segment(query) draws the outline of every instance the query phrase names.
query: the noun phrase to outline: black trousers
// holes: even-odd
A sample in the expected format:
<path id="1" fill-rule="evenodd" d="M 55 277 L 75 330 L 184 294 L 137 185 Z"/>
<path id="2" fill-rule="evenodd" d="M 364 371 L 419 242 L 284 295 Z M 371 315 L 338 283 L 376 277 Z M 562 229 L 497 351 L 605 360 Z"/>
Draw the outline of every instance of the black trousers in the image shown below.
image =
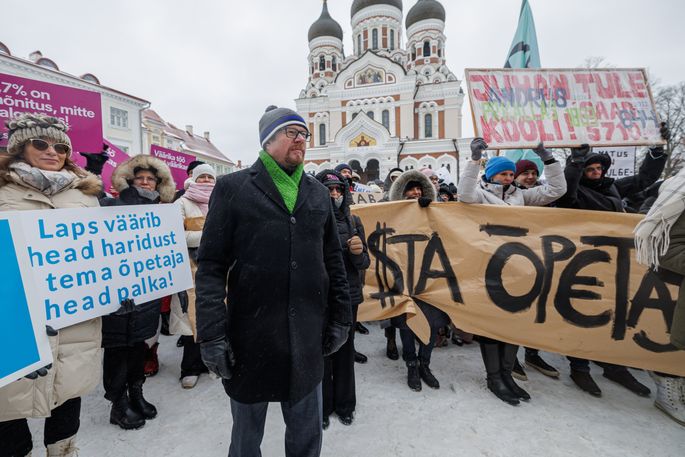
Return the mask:
<path id="1" fill-rule="evenodd" d="M 114 401 L 126 395 L 128 387 L 138 382 L 144 382 L 145 378 L 144 374 L 145 356 L 146 346 L 144 342 L 139 342 L 132 346 L 109 348 L 104 348 L 103 375 L 103 383 L 105 391 L 105 398 L 111 401 Z"/>
<path id="2" fill-rule="evenodd" d="M 334 412 L 340 416 L 351 416 L 356 407 L 355 364 L 354 360 L 355 352 L 354 343 L 355 327 L 354 323 L 350 328 L 348 339 L 344 345 L 334 354 L 324 359 L 324 376 L 322 384 L 323 394 L 323 416 L 327 417 Z"/>
<path id="3" fill-rule="evenodd" d="M 198 376 L 203 373 L 207 373 L 208 370 L 204 364 L 201 357 L 200 344 L 195 342 L 193 336 L 182 336 L 181 340 L 183 344 L 183 356 L 181 364 L 181 378 L 188 376 Z"/>
<path id="4" fill-rule="evenodd" d="M 45 418 L 44 435 L 44 445 L 47 446 L 76 435 L 80 426 L 81 397 L 69 400 L 51 411 L 51 417 Z M 27 419 L 19 419 L 0 423 L 0 457 L 24 457 L 33 449 L 32 438 Z"/>

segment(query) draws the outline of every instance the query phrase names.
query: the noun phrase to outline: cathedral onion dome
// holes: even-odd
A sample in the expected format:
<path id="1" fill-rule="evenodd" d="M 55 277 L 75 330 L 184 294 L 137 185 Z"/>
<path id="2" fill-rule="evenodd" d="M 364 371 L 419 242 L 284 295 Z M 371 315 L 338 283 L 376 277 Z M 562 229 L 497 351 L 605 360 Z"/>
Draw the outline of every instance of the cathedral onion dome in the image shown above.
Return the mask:
<path id="1" fill-rule="evenodd" d="M 402 0 L 354 0 L 351 7 L 351 17 L 354 17 L 358 12 L 367 7 L 377 5 L 388 5 L 393 6 L 397 8 L 402 11 Z"/>
<path id="2" fill-rule="evenodd" d="M 324 0 L 321 16 L 311 26 L 308 33 L 308 39 L 310 42 L 316 38 L 321 37 L 335 37 L 342 41 L 343 37 L 343 32 L 340 24 L 333 19 L 328 12 L 327 1 Z"/>
<path id="3" fill-rule="evenodd" d="M 413 25 L 424 20 L 436 19 L 445 22 L 446 15 L 445 10 L 442 4 L 436 0 L 419 0 L 408 12 L 406 20 L 406 28 L 408 29 Z"/>

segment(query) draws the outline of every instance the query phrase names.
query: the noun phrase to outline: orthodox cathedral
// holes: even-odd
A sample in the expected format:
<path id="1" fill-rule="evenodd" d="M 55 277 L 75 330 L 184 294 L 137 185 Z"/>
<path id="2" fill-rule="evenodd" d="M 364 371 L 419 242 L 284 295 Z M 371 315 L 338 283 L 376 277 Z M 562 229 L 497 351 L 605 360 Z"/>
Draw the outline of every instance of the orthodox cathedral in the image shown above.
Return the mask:
<path id="1" fill-rule="evenodd" d="M 353 53 L 345 56 L 342 27 L 330 15 L 325 0 L 321 14 L 309 29 L 308 83 L 296 100 L 297 110 L 309 124 L 312 134 L 305 162 L 305 171 L 310 173 L 333 167 L 342 162 L 347 163 L 361 175 L 363 183 L 385 177 L 390 169 L 398 166 L 404 170 L 429 167 L 435 170 L 446 168 L 455 181 L 458 171 L 457 138 L 461 138 L 463 93 L 461 83 L 446 65 L 445 8 L 436 0 L 418 0 L 408 12 L 404 21 L 402 0 L 353 0 L 351 8 L 352 41 Z"/>

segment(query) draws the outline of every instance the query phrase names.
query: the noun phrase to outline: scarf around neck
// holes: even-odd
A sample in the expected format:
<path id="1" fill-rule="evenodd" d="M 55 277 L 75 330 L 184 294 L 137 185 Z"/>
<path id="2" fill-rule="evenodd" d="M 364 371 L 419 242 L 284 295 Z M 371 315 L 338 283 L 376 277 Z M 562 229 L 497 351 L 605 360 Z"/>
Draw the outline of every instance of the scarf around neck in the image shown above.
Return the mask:
<path id="1" fill-rule="evenodd" d="M 60 192 L 72 184 L 77 177 L 75 174 L 67 170 L 53 171 L 42 170 L 32 166 L 25 162 L 16 162 L 9 166 L 21 179 L 24 183 L 47 196 L 52 196 Z"/>
<path id="2" fill-rule="evenodd" d="M 664 182 L 660 188 L 658 197 L 645 218 L 636 227 L 634 231 L 634 238 L 636 250 L 636 260 L 641 264 L 653 267 L 657 269 L 659 265 L 659 260 L 668 250 L 670 242 L 670 231 L 673 225 L 685 210 L 685 168 L 677 174 Z"/>
<path id="3" fill-rule="evenodd" d="M 215 185 L 214 183 L 201 183 L 191 182 L 186 191 L 183 197 L 198 205 L 203 215 L 207 216 L 208 210 L 208 203 Z"/>
<path id="4" fill-rule="evenodd" d="M 302 176 L 304 168 L 302 164 L 298 165 L 292 175 L 288 175 L 269 154 L 262 150 L 259 154 L 259 157 L 271 177 L 281 196 L 289 213 L 292 213 L 297 200 L 299 186 Z"/>

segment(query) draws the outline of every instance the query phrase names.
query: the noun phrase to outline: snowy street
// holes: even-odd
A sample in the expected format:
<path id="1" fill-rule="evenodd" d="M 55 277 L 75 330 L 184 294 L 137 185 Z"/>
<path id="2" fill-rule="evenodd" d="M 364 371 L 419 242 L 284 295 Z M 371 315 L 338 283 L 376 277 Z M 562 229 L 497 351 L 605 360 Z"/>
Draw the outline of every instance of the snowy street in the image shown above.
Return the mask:
<path id="1" fill-rule="evenodd" d="M 431 366 L 442 387 L 437 392 L 425 386 L 419 394 L 406 387 L 406 369 L 402 361 L 391 361 L 385 357 L 385 340 L 377 325 L 370 324 L 371 335 L 356 335 L 356 349 L 370 357 L 366 365 L 357 365 L 357 407 L 355 422 L 347 428 L 332 415 L 330 428 L 325 431 L 322 456 L 353 456 L 450 457 L 455 456 L 522 457 L 625 456 L 682 457 L 685 453 L 685 428 L 676 424 L 653 406 L 653 398 L 641 398 L 602 377 L 600 367 L 592 366 L 593 376 L 603 391 L 603 398 L 596 399 L 578 389 L 568 377 L 568 366 L 564 357 L 544 354 L 545 358 L 563 373 L 557 382 L 531 369 L 527 370 L 529 381 L 520 383 L 533 397 L 530 403 L 512 407 L 499 400 L 486 389 L 484 369 L 477 344 L 460 347 L 452 345 L 434 350 Z M 84 399 L 78 443 L 81 457 L 218 457 L 227 455 L 231 423 L 228 398 L 219 382 L 203 375 L 195 389 L 183 390 L 178 380 L 182 351 L 175 347 L 176 337 L 162 337 L 160 344 L 160 373 L 145 383 L 146 398 L 157 406 L 160 415 L 137 431 L 124 431 L 109 423 L 110 403 L 104 399 L 102 387 Z M 273 404 L 269 409 L 262 451 L 265 457 L 283 455 L 283 426 L 279 405 Z M 34 436 L 34 456 L 42 456 L 42 421 L 30 420 Z M 654 390 L 654 384 L 646 373 L 633 371 L 638 379 Z"/>

